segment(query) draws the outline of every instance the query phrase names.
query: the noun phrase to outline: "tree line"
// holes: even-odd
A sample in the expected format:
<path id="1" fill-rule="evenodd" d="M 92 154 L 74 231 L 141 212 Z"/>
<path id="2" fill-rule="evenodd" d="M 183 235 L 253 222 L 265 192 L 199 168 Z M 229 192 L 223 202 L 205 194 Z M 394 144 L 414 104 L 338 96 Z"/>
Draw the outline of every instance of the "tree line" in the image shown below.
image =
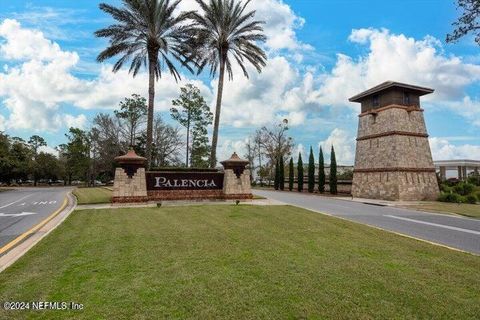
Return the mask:
<path id="1" fill-rule="evenodd" d="M 37 135 L 32 136 L 28 141 L 0 132 L 0 181 L 6 184 L 32 182 L 35 186 L 39 180 L 58 181 L 66 185 L 71 185 L 73 181 L 79 180 L 93 186 L 95 181 L 108 182 L 114 178 L 115 164 L 115 157 L 125 154 L 130 149 L 134 149 L 139 156 L 146 156 L 147 144 L 147 100 L 136 93 L 120 102 L 119 108 L 112 113 L 100 113 L 95 116 L 90 129 L 70 128 L 66 136 L 67 142 L 57 147 L 58 156 L 39 150 L 46 145 L 45 139 Z M 199 89 L 190 84 L 182 88 L 179 98 L 172 101 L 171 117 L 186 128 L 186 143 L 181 128 L 166 123 L 159 114 L 154 114 L 151 162 L 152 167 L 190 166 L 204 168 L 209 166 L 210 147 L 206 129 L 212 122 L 212 115 Z M 187 155 L 185 164 L 181 158 L 183 154 Z"/>

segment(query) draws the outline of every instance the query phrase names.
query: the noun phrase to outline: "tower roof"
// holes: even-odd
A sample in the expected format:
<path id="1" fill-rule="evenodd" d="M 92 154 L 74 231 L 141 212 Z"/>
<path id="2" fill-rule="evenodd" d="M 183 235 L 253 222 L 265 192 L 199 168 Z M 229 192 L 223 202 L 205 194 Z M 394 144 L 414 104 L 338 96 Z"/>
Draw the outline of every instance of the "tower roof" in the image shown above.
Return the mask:
<path id="1" fill-rule="evenodd" d="M 434 89 L 413 85 L 392 81 L 387 81 L 383 83 L 368 90 L 356 95 L 348 100 L 351 102 L 360 102 L 367 97 L 368 97 L 391 88 L 400 88 L 409 90 L 416 93 L 420 96 L 433 93 Z"/>

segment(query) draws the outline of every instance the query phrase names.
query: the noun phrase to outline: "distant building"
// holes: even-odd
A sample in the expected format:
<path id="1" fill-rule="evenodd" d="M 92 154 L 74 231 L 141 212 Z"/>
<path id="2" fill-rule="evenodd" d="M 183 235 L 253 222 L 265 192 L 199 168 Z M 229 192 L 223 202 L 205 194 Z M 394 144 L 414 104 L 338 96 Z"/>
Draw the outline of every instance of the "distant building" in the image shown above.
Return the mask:
<path id="1" fill-rule="evenodd" d="M 460 180 L 465 180 L 470 174 L 474 173 L 478 175 L 480 170 L 480 160 L 440 160 L 438 161 L 434 161 L 435 168 L 440 177 L 442 181 L 444 181 L 449 178 L 456 178 Z"/>

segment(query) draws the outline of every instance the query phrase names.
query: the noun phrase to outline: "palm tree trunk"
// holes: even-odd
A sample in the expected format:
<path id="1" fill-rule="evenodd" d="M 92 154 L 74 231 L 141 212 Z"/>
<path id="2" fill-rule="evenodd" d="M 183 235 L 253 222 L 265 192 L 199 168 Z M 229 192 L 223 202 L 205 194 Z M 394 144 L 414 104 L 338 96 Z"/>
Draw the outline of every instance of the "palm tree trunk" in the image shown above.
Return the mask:
<path id="1" fill-rule="evenodd" d="M 189 150 L 190 126 L 190 112 L 188 113 L 187 126 L 187 134 L 186 157 L 186 166 L 188 169 L 189 165 Z"/>
<path id="2" fill-rule="evenodd" d="M 149 53 L 149 95 L 148 102 L 147 125 L 147 130 L 146 147 L 147 169 L 149 170 L 151 167 L 152 152 L 153 130 L 154 105 L 155 91 L 155 62 L 154 55 Z"/>
<path id="3" fill-rule="evenodd" d="M 226 58 L 221 55 L 220 70 L 218 87 L 216 107 L 213 133 L 211 153 L 210 160 L 210 167 L 215 168 L 217 161 L 216 152 L 218 141 L 219 126 L 220 122 L 221 107 L 223 92 L 224 81 L 225 69 Z"/>

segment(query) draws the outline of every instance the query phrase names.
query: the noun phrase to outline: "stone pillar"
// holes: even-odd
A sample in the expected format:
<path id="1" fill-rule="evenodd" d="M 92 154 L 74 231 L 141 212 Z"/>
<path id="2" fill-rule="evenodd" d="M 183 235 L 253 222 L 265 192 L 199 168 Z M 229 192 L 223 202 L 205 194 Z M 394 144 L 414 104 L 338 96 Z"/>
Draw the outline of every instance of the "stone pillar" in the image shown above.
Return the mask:
<path id="1" fill-rule="evenodd" d="M 467 172 L 467 168 L 465 165 L 462 169 L 462 176 L 464 181 L 466 181 L 468 177 Z"/>
<path id="2" fill-rule="evenodd" d="M 121 166 L 116 168 L 114 181 L 112 202 L 117 203 L 124 203 L 147 202 L 148 198 L 146 185 L 145 166 L 146 158 L 140 157 L 131 149 L 126 155 L 115 158 L 116 162 Z"/>
<path id="3" fill-rule="evenodd" d="M 441 166 L 440 169 L 440 173 L 441 181 L 446 181 L 446 167 Z"/>
<path id="4" fill-rule="evenodd" d="M 230 159 L 220 162 L 224 167 L 224 173 L 223 194 L 226 199 L 243 200 L 248 199 L 252 199 L 250 176 L 250 170 L 246 168 L 249 163 L 249 161 L 241 159 L 239 157 L 235 152 Z"/>
<path id="5" fill-rule="evenodd" d="M 458 178 L 459 180 L 463 180 L 462 177 L 462 167 L 460 166 L 458 166 Z"/>
<path id="6" fill-rule="evenodd" d="M 479 169 L 480 168 L 476 167 L 474 169 L 475 176 L 478 176 L 479 174 Z"/>

